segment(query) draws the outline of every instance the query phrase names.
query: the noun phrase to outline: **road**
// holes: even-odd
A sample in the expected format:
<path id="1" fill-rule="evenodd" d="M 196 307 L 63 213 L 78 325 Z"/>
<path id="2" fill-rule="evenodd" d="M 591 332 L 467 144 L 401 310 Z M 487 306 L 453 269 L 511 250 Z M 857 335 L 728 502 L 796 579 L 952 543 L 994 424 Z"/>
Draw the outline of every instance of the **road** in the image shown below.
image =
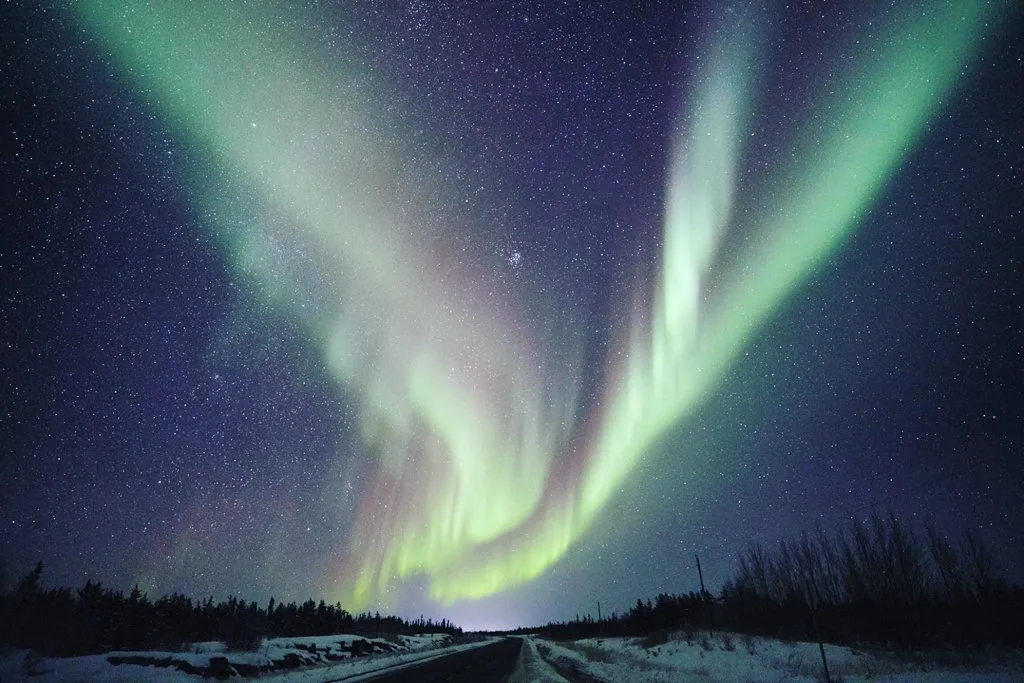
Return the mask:
<path id="1" fill-rule="evenodd" d="M 371 680 L 375 683 L 408 683 L 431 682 L 462 683 L 505 683 L 514 670 L 523 640 L 516 638 L 505 638 L 497 643 L 449 655 L 418 665 L 391 672 L 383 672 L 377 676 L 365 680 Z"/>

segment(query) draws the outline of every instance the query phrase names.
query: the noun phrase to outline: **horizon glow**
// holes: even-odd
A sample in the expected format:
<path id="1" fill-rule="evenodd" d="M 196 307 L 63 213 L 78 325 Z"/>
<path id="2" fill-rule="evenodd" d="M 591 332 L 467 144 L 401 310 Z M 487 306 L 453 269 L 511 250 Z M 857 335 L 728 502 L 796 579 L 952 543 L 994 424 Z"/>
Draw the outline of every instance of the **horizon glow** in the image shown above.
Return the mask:
<path id="1" fill-rule="evenodd" d="M 380 112 L 381 95 L 355 60 L 327 54 L 301 37 L 306 17 L 221 4 L 134 3 L 87 0 L 72 5 L 78 18 L 113 56 L 127 77 L 209 162 L 191 180 L 192 202 L 211 216 L 209 228 L 237 272 L 246 275 L 265 298 L 304 322 L 339 387 L 359 400 L 360 435 L 378 459 L 376 479 L 363 492 L 354 531 L 324 588 L 353 611 L 386 600 L 392 585 L 424 575 L 437 602 L 482 598 L 540 576 L 580 540 L 645 453 L 708 396 L 741 350 L 811 272 L 849 236 L 939 107 L 998 16 L 995 8 L 983 2 L 960 3 L 889 21 L 879 51 L 856 54 L 851 68 L 815 98 L 813 124 L 794 131 L 800 152 L 792 166 L 760 181 L 753 240 L 725 264 L 718 246 L 732 223 L 746 129 L 760 70 L 755 46 L 765 41 L 753 17 L 741 18 L 710 51 L 686 101 L 691 124 L 677 130 L 665 189 L 664 246 L 658 277 L 637 291 L 632 321 L 610 353 L 603 401 L 592 414 L 579 415 L 579 348 L 523 323 L 528 313 L 489 293 L 488 276 L 459 254 L 446 213 L 433 198 L 451 190 L 406 167 L 409 142 L 401 122 Z M 223 198 L 241 185 L 258 200 L 242 209 Z"/>

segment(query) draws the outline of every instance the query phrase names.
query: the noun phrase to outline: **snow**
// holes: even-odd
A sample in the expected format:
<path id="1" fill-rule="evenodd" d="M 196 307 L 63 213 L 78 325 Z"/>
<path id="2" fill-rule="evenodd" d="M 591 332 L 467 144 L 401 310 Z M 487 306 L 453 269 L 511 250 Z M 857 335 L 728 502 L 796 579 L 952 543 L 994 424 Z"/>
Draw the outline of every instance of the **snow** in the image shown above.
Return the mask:
<path id="1" fill-rule="evenodd" d="M 488 645 L 496 641 L 496 637 L 484 640 L 457 645 L 451 645 L 439 650 L 435 648 L 420 651 L 368 660 L 364 659 L 356 659 L 346 662 L 299 671 L 259 677 L 261 682 L 270 681 L 277 683 L 291 683 L 297 681 L 308 683 L 323 683 L 340 679 L 353 683 L 371 679 L 384 670 L 396 671 L 447 655 Z"/>
<path id="2" fill-rule="evenodd" d="M 443 634 L 400 636 L 388 640 L 345 634 L 329 636 L 295 637 L 268 639 L 255 652 L 229 652 L 223 643 L 215 642 L 194 643 L 183 652 L 116 652 L 72 658 L 39 658 L 23 649 L 0 653 L 0 681 L 7 683 L 11 681 L 100 681 L 105 683 L 147 681 L 199 682 L 214 658 L 224 657 L 236 672 L 245 673 L 245 667 L 260 667 L 259 681 L 319 683 L 323 681 L 343 679 L 353 681 L 363 680 L 385 669 L 398 669 L 448 654 L 489 644 L 496 639 L 453 645 L 450 637 Z M 281 665 L 288 660 L 299 668 L 282 670 Z M 361 649 L 369 654 L 356 657 L 352 651 Z M 189 666 L 199 671 L 188 672 Z M 129 663 L 115 664 L 119 660 Z"/>
<path id="3" fill-rule="evenodd" d="M 520 653 L 515 669 L 509 680 L 509 683 L 568 683 L 567 679 L 558 674 L 551 665 L 542 658 L 538 651 L 536 643 L 533 638 L 525 638 Z"/>
<path id="4" fill-rule="evenodd" d="M 257 680 L 278 683 L 370 680 L 382 671 L 404 669 L 434 658 L 493 643 L 495 638 L 456 645 L 443 635 L 404 636 L 388 640 L 345 635 L 268 639 L 256 652 L 230 652 L 219 642 L 194 643 L 184 652 L 120 652 L 61 659 L 39 658 L 23 650 L 0 652 L 0 681 L 96 681 L 114 683 L 139 681 L 198 682 L 202 673 L 189 673 L 174 667 L 179 663 L 205 671 L 215 657 L 226 657 L 231 667 L 270 667 L 290 657 L 300 668 L 264 670 Z M 598 680 L 610 683 L 689 681 L 767 683 L 797 682 L 810 683 L 822 680 L 820 653 L 816 643 L 780 641 L 725 633 L 716 635 L 672 633 L 661 639 L 611 638 L 558 642 L 527 636 L 509 683 L 563 683 L 568 680 Z M 826 644 L 825 651 L 833 681 L 848 683 L 1007 683 L 1024 681 L 1024 654 L 1003 654 L 1001 658 L 972 653 L 972 666 L 956 666 L 957 656 L 915 654 L 902 656 L 880 650 L 870 652 Z M 165 666 L 144 665 L 137 663 L 111 664 L 111 658 L 159 661 Z M 374 654 L 353 657 L 353 650 L 373 648 Z"/>
<path id="5" fill-rule="evenodd" d="M 790 642 L 731 634 L 694 634 L 688 638 L 677 632 L 670 635 L 664 643 L 645 647 L 643 639 L 631 638 L 588 639 L 570 642 L 558 642 L 530 638 L 526 643 L 559 673 L 570 678 L 595 679 L 611 683 L 673 681 L 742 681 L 751 683 L 814 682 L 824 680 L 818 643 Z M 825 654 L 833 681 L 885 683 L 907 682 L 922 683 L 1012 683 L 1024 680 L 1024 661 L 1018 653 L 1011 662 L 993 662 L 968 668 L 945 665 L 918 655 L 911 658 L 900 658 L 891 653 L 870 654 L 846 647 L 825 645 Z M 524 672 L 524 677 L 512 680 L 533 681 L 566 680 L 557 678 L 532 677 Z"/>

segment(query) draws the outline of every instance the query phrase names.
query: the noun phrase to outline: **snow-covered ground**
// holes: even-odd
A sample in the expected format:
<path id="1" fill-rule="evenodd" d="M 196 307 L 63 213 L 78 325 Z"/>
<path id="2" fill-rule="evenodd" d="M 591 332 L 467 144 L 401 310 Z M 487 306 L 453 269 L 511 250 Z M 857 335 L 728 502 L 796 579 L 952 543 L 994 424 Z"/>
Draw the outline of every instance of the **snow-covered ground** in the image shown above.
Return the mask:
<path id="1" fill-rule="evenodd" d="M 317 683 L 341 679 L 358 681 L 384 669 L 398 668 L 489 643 L 492 639 L 455 645 L 447 635 L 433 634 L 416 636 L 399 636 L 387 639 L 347 635 L 278 638 L 266 640 L 255 652 L 228 652 L 222 642 L 195 643 L 184 652 L 118 652 L 70 658 L 40 658 L 23 650 L 3 653 L 0 657 L 0 682 L 31 680 L 43 683 L 54 681 L 87 681 L 118 682 L 151 681 L 196 682 L 219 671 L 228 674 L 258 675 L 260 681 Z"/>
<path id="2" fill-rule="evenodd" d="M 516 667 L 508 683 L 568 683 L 566 679 L 556 672 L 539 654 L 536 640 L 532 638 L 525 638 Z"/>
<path id="3" fill-rule="evenodd" d="M 589 639 L 571 642 L 554 642 L 537 638 L 527 638 L 514 681 L 533 681 L 596 680 L 610 683 L 699 681 L 706 682 L 780 683 L 793 681 L 810 683 L 824 680 L 818 643 L 787 642 L 729 634 L 704 635 L 694 634 L 689 641 L 681 633 L 669 635 L 666 642 L 655 645 L 638 638 Z M 925 683 L 1019 683 L 1024 680 L 1024 656 L 982 657 L 975 654 L 969 666 L 957 661 L 959 657 L 946 655 L 902 657 L 883 653 L 872 654 L 845 647 L 825 645 L 825 653 L 832 681 L 886 683 L 906 682 Z"/>
<path id="4" fill-rule="evenodd" d="M 73 658 L 41 659 L 23 650 L 0 653 L 0 683 L 16 681 L 99 681 L 104 683 L 138 681 L 198 682 L 219 667 L 229 667 L 234 674 L 259 675 L 258 681 L 279 683 L 365 680 L 382 671 L 414 666 L 423 661 L 494 642 L 495 638 L 456 645 L 443 635 L 405 636 L 387 640 L 348 635 L 269 639 L 255 652 L 228 652 L 222 642 L 196 643 L 183 652 L 117 652 Z M 664 639 L 610 638 L 560 642 L 526 637 L 511 683 L 563 683 L 569 680 L 602 681 L 609 683 L 686 681 L 759 683 L 806 682 L 823 681 L 820 655 L 817 643 L 789 642 L 729 634 L 685 636 L 677 632 Z M 1024 680 L 1024 654 L 993 656 L 972 655 L 897 656 L 881 652 L 870 653 L 845 647 L 824 646 L 832 680 L 847 683 L 1018 683 Z"/>

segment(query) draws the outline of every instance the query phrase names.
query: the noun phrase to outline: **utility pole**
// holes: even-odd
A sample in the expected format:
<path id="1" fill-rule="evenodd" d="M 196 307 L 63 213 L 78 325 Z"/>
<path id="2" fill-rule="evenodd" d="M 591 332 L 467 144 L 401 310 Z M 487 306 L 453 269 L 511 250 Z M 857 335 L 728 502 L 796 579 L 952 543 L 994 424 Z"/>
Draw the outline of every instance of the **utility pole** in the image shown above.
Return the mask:
<path id="1" fill-rule="evenodd" d="M 701 601 L 702 603 L 706 602 L 705 595 L 706 597 L 706 591 L 699 559 L 699 555 L 695 554 L 695 558 L 701 587 Z M 713 637 L 713 630 L 710 625 L 711 613 L 711 607 L 707 605 L 704 610 L 708 617 L 708 627 L 709 637 Z"/>
<path id="2" fill-rule="evenodd" d="M 830 673 L 828 667 L 823 642 L 818 624 L 817 611 L 818 596 L 813 584 L 813 572 L 806 582 L 807 588 L 807 596 L 812 619 L 812 625 L 819 644 L 819 649 L 823 667 L 824 676 L 826 683 L 831 683 Z"/>
<path id="3" fill-rule="evenodd" d="M 602 618 L 601 615 L 601 608 L 600 601 L 597 601 L 597 605 L 598 621 L 600 623 Z"/>

